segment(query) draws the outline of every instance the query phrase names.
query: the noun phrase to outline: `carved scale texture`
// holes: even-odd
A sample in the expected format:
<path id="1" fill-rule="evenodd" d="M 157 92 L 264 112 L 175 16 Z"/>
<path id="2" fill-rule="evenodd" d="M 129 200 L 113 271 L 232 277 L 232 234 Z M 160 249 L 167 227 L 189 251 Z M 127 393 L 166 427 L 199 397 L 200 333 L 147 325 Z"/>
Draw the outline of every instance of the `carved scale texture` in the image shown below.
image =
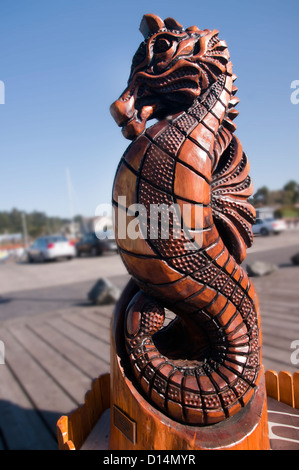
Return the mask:
<path id="1" fill-rule="evenodd" d="M 252 397 L 261 375 L 261 362 L 259 316 L 256 294 L 253 286 L 240 264 L 244 257 L 244 251 L 252 242 L 251 227 L 255 214 L 247 199 L 252 191 L 247 158 L 238 139 L 233 134 L 235 91 L 232 74 L 229 67 L 220 77 L 203 100 L 196 101 L 189 109 L 159 122 L 148 129 L 129 146 L 120 163 L 114 185 L 114 203 L 119 212 L 123 210 L 117 202 L 117 196 L 125 186 L 129 202 L 142 203 L 149 215 L 151 204 L 184 204 L 199 205 L 202 209 L 202 227 L 177 228 L 183 214 L 175 212 L 170 220 L 169 238 L 162 238 L 163 214 L 159 214 L 158 237 L 149 237 L 149 221 L 147 217 L 139 219 L 140 229 L 146 238 L 135 244 L 125 240 L 118 240 L 121 256 L 128 271 L 141 289 L 128 307 L 125 328 L 125 344 L 134 375 L 140 389 L 158 408 L 177 421 L 193 425 L 209 425 L 227 419 L 240 411 Z M 165 307 L 177 315 L 176 319 L 163 329 Z M 190 234 L 192 234 L 193 247 L 190 251 Z"/>

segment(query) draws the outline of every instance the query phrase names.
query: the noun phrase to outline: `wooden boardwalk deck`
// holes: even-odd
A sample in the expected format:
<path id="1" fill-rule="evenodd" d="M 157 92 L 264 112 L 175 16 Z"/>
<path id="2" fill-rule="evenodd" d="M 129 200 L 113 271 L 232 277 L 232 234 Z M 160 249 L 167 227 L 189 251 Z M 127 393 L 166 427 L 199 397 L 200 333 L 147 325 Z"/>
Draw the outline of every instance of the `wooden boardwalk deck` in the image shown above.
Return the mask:
<path id="1" fill-rule="evenodd" d="M 91 380 L 101 374 L 109 371 L 110 354 L 109 341 L 109 326 L 112 311 L 111 307 L 96 308 L 90 307 L 74 309 L 47 314 L 32 318 L 24 318 L 6 325 L 1 331 L 1 336 L 5 346 L 5 365 L 0 365 L 0 447 L 12 449 L 56 449 L 56 423 L 61 414 L 67 413 L 82 403 L 86 391 L 90 388 Z"/>
<path id="2" fill-rule="evenodd" d="M 109 328 L 113 307 L 77 306 L 70 309 L 47 313 L 32 317 L 24 317 L 1 323 L 1 339 L 5 346 L 5 364 L 0 366 L 0 449 L 57 449 L 56 434 L 56 424 L 59 417 L 71 411 L 83 402 L 85 393 L 90 388 L 91 380 L 101 374 L 109 371 Z M 264 344 L 263 348 L 264 364 L 266 369 L 297 371 L 299 366 L 291 363 L 291 343 L 295 340 L 299 340 L 299 268 L 288 266 L 269 276 L 254 280 L 260 298 Z"/>
<path id="3" fill-rule="evenodd" d="M 270 275 L 259 278 L 252 278 L 259 296 L 262 322 L 263 342 L 263 362 L 266 370 L 272 369 L 277 371 L 286 370 L 292 373 L 299 370 L 299 268 L 291 265 L 286 265 Z M 292 347 L 293 341 L 298 341 L 297 346 L 298 354 Z M 297 363 L 292 362 L 293 358 Z"/>

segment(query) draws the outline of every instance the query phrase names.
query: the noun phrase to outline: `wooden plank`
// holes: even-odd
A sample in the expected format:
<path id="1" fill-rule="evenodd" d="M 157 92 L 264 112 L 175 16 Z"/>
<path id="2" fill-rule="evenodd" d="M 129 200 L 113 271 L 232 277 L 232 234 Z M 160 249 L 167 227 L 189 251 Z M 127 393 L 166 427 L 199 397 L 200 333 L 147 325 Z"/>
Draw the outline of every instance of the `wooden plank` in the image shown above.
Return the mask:
<path id="1" fill-rule="evenodd" d="M 92 429 L 100 417 L 104 410 L 110 407 L 110 374 L 105 374 L 92 381 L 91 388 L 86 394 L 85 399 L 85 405 L 86 411 L 88 418 L 90 429 Z"/>
<path id="2" fill-rule="evenodd" d="M 2 329 L 1 333 L 1 337 L 5 344 L 6 348 L 6 363 L 12 371 L 16 380 L 22 387 L 34 408 L 39 410 L 40 415 L 49 428 L 55 432 L 58 418 L 63 414 L 70 411 L 76 406 L 76 402 L 67 395 L 53 380 L 46 372 L 11 334 L 7 329 Z"/>
<path id="3" fill-rule="evenodd" d="M 103 315 L 101 311 L 97 312 L 93 311 L 84 311 L 81 316 L 83 318 L 87 318 L 87 319 L 96 323 L 110 330 L 110 328 L 111 318 L 107 316 Z"/>
<path id="4" fill-rule="evenodd" d="M 282 303 L 281 299 L 285 297 L 287 300 L 289 304 L 296 303 L 297 296 L 297 292 L 294 290 L 288 288 L 286 288 L 290 286 L 280 280 L 279 285 L 275 289 L 263 288 L 263 290 L 260 295 L 264 298 L 269 298 L 267 297 L 271 296 L 270 301 L 274 302 L 277 297 L 279 303 Z"/>
<path id="5" fill-rule="evenodd" d="M 278 375 L 275 371 L 271 370 L 267 370 L 265 373 L 265 379 L 267 395 L 277 400 L 278 401 L 280 400 L 279 389 L 278 379 Z"/>
<path id="6" fill-rule="evenodd" d="M 83 444 L 80 450 L 109 450 L 110 425 L 110 409 L 107 409 L 103 414 Z"/>
<path id="7" fill-rule="evenodd" d="M 271 346 L 276 345 L 276 339 L 279 339 L 279 341 L 284 341 L 287 345 L 288 343 L 288 349 L 290 349 L 290 345 L 294 338 L 294 335 L 291 326 L 289 328 L 285 325 L 278 328 L 277 327 L 273 328 L 270 323 L 269 325 L 262 324 L 262 329 L 263 337 L 268 338 L 268 341 Z"/>
<path id="8" fill-rule="evenodd" d="M 272 289 L 267 285 L 265 283 L 259 290 L 259 297 L 264 301 L 269 301 L 273 303 L 277 300 L 279 306 L 281 304 L 283 299 L 285 298 L 287 302 L 291 305 L 292 304 L 296 305 L 296 298 L 297 294 L 296 291 L 289 289 L 290 283 L 287 287 L 286 283 L 283 283 L 281 278 L 276 285 L 276 288 Z M 292 286 L 295 286 L 297 280 L 291 280 Z"/>
<path id="9" fill-rule="evenodd" d="M 294 397 L 294 407 L 298 409 L 299 409 L 299 372 L 295 372 L 293 375 L 293 379 Z"/>
<path id="10" fill-rule="evenodd" d="M 101 382 L 100 385 L 101 399 L 102 403 L 102 407 L 104 410 L 109 408 L 110 406 L 110 389 L 111 385 L 110 378 L 110 374 L 105 374 L 100 377 Z"/>
<path id="11" fill-rule="evenodd" d="M 269 434 L 272 450 L 299 450 L 299 411 L 285 404 L 269 397 L 267 401 L 268 405 L 268 420 Z"/>
<path id="12" fill-rule="evenodd" d="M 264 357 L 263 361 L 263 365 L 267 370 L 269 369 L 273 370 L 276 369 L 280 371 L 281 370 L 285 370 L 285 363 L 280 363 L 277 359 L 271 360 L 271 358 Z M 296 371 L 295 367 L 290 367 L 288 371 L 288 372 L 293 373 Z"/>
<path id="13" fill-rule="evenodd" d="M 292 407 L 294 406 L 294 397 L 293 382 L 293 378 L 291 373 L 285 371 L 281 371 L 278 375 L 279 382 L 280 400 L 282 402 Z"/>
<path id="14" fill-rule="evenodd" d="M 280 299 L 284 296 L 288 296 L 289 301 L 290 299 L 291 301 L 293 297 L 296 298 L 297 292 L 291 289 L 290 288 L 290 280 L 286 279 L 284 283 L 282 278 L 281 277 L 279 284 L 279 286 L 270 292 L 271 294 L 272 292 L 275 297 L 281 298 Z M 291 279 L 291 283 L 293 281 L 294 284 L 294 279 Z M 268 290 L 270 290 L 269 287 Z"/>
<path id="15" fill-rule="evenodd" d="M 56 351 L 27 328 L 14 328 L 12 334 L 24 348 L 48 375 L 64 392 L 65 394 L 70 396 L 73 401 L 78 404 L 82 401 L 86 390 L 89 387 L 90 379 L 84 374 L 71 364 Z"/>
<path id="16" fill-rule="evenodd" d="M 32 404 L 25 392 L 12 374 L 7 364 L 0 367 L 0 431 L 4 448 L 11 450 L 53 450 L 57 449 L 56 435 L 46 426 L 39 413 Z"/>
<path id="17" fill-rule="evenodd" d="M 73 443 L 69 438 L 69 431 L 68 416 L 62 415 L 59 419 L 57 423 L 58 448 L 61 450 L 75 450 L 75 447 Z"/>
<path id="18" fill-rule="evenodd" d="M 106 342 L 109 346 L 110 342 L 110 329 L 104 325 L 100 325 L 93 321 L 83 317 L 79 314 L 75 314 L 68 317 L 69 324 L 75 325 L 82 330 L 93 336 L 100 339 L 104 342 Z"/>
<path id="19" fill-rule="evenodd" d="M 48 319 L 48 323 L 66 336 L 74 341 L 82 347 L 91 352 L 96 356 L 100 358 L 109 364 L 110 362 L 110 348 L 109 344 L 89 335 L 87 332 L 82 331 L 76 326 L 68 323 L 67 319 L 54 318 L 49 320 Z"/>
<path id="20" fill-rule="evenodd" d="M 277 331 L 270 330 L 266 329 L 263 328 L 262 333 L 263 331 L 263 342 L 262 346 L 265 347 L 273 348 L 273 345 L 275 345 L 275 349 L 278 351 L 282 350 L 286 353 L 286 357 L 288 357 L 288 362 L 290 362 L 290 358 L 291 352 L 290 345 L 291 343 L 289 337 L 287 338 L 279 335 Z"/>
<path id="21" fill-rule="evenodd" d="M 261 310 L 262 314 L 262 321 L 266 320 L 265 321 L 267 324 L 272 318 L 276 322 L 280 322 L 283 324 L 284 328 L 289 329 L 296 321 L 297 316 L 298 318 L 298 312 L 294 317 L 288 314 L 288 317 L 284 318 L 284 315 L 286 311 L 286 306 L 284 312 L 276 312 L 267 310 L 269 308 L 268 305 L 266 310 L 265 308 Z"/>
<path id="22" fill-rule="evenodd" d="M 64 415 L 62 416 L 61 416 L 57 422 L 57 434 L 58 446 L 60 450 L 64 450 L 64 445 L 68 438 L 68 417 Z"/>
<path id="23" fill-rule="evenodd" d="M 89 306 L 88 307 L 83 309 L 82 312 L 82 314 L 89 313 L 91 312 L 95 314 L 96 315 L 107 318 L 109 321 L 112 317 L 115 306 L 114 304 L 111 305 Z"/>
<path id="24" fill-rule="evenodd" d="M 52 347 L 64 357 L 69 362 L 79 369 L 83 373 L 84 373 L 91 379 L 97 376 L 105 373 L 109 371 L 109 367 L 107 363 L 84 348 L 75 342 L 72 339 L 65 336 L 60 332 L 52 327 L 51 325 L 39 322 L 30 323 L 29 327 L 46 342 L 51 341 Z"/>
<path id="25" fill-rule="evenodd" d="M 283 316 L 281 319 L 269 318 L 262 316 L 262 326 L 267 324 L 272 326 L 274 330 L 274 327 L 285 327 L 286 325 L 285 320 L 284 322 Z M 291 330 L 294 334 L 294 331 L 299 332 L 299 325 L 297 321 L 296 323 L 292 323 L 292 325 L 290 325 Z"/>
<path id="26" fill-rule="evenodd" d="M 110 374 L 104 374 L 93 381 L 90 389 L 86 394 L 84 403 L 67 416 L 62 416 L 57 424 L 57 432 L 59 448 L 64 449 L 71 448 L 80 449 L 83 444 L 86 440 L 97 423 L 105 410 L 109 408 L 110 402 Z"/>
<path id="27" fill-rule="evenodd" d="M 281 318 L 285 315 L 289 316 L 288 317 L 288 320 L 291 321 L 296 318 L 296 314 L 298 314 L 298 306 L 294 304 L 295 305 L 287 305 L 289 306 L 282 304 L 283 305 L 271 304 L 270 300 L 265 300 L 260 303 L 262 311 L 262 313 L 264 313 L 269 316 L 275 315 L 277 318 Z"/>
<path id="28" fill-rule="evenodd" d="M 291 372 L 294 372 L 298 369 L 290 363 L 290 353 L 284 350 L 269 346 L 266 344 L 262 345 L 262 349 L 263 363 L 266 370 L 271 369 L 280 371 L 281 370 L 287 370 Z"/>
<path id="29" fill-rule="evenodd" d="M 83 404 L 80 407 L 74 410 L 72 414 L 68 416 L 69 435 L 69 439 L 74 445 L 75 449 L 79 449 L 84 442 L 86 429 L 88 429 L 88 418 L 85 412 Z"/>
<path id="30" fill-rule="evenodd" d="M 262 313 L 263 317 L 282 319 L 286 322 L 295 322 L 298 316 L 298 312 L 294 311 L 293 315 L 288 309 L 286 313 L 286 309 L 284 306 L 284 309 L 279 309 L 279 310 L 269 306 L 268 302 L 267 305 L 264 309 L 263 307 Z"/>

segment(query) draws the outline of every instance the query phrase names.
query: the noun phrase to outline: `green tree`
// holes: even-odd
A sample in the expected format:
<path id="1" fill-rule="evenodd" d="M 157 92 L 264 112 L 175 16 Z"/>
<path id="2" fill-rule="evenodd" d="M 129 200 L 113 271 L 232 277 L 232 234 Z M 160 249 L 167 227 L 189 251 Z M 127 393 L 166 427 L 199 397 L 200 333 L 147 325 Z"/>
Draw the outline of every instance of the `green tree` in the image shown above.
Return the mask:
<path id="1" fill-rule="evenodd" d="M 298 183 L 296 181 L 292 180 L 285 184 L 285 187 L 284 185 L 283 190 L 288 191 L 294 191 L 292 192 L 298 191 L 299 187 Z"/>
<path id="2" fill-rule="evenodd" d="M 270 192 L 267 186 L 262 186 L 264 187 L 259 188 L 255 194 L 253 196 L 254 203 L 255 205 L 259 204 L 262 205 L 266 205 L 268 204 L 269 194 Z"/>
<path id="3" fill-rule="evenodd" d="M 59 233 L 63 225 L 70 221 L 67 219 L 56 217 L 48 217 L 45 213 L 38 211 L 33 211 L 33 212 L 25 214 L 28 234 L 31 238 L 35 238 L 39 236 L 55 233 Z M 9 233 L 7 234 L 22 233 L 23 229 L 22 220 L 22 215 L 23 211 L 13 208 L 10 212 L 6 211 L 0 212 L 0 234 Z"/>
<path id="4" fill-rule="evenodd" d="M 299 200 L 299 185 L 296 181 L 292 180 L 285 185 L 283 189 L 284 193 L 283 204 L 286 205 L 291 205 L 296 204 Z"/>

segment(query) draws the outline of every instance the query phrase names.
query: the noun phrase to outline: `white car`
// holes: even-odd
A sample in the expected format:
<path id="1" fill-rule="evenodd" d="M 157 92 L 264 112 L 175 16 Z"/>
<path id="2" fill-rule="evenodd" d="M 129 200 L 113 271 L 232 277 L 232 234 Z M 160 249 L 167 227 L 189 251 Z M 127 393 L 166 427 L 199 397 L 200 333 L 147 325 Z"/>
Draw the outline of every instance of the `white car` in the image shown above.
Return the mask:
<path id="1" fill-rule="evenodd" d="M 287 227 L 285 222 L 281 219 L 276 219 L 272 218 L 270 219 L 266 218 L 268 219 L 257 219 L 255 224 L 254 224 L 252 228 L 253 234 L 257 235 L 258 234 L 265 236 L 269 235 L 270 234 L 276 234 L 276 235 L 286 230 Z"/>
<path id="2" fill-rule="evenodd" d="M 62 258 L 73 259 L 76 255 L 76 250 L 73 242 L 68 240 L 66 237 L 59 235 L 54 235 L 50 236 L 46 236 L 38 238 L 29 248 L 27 251 L 28 261 L 32 262 L 36 260 L 42 261 L 51 260 Z"/>

